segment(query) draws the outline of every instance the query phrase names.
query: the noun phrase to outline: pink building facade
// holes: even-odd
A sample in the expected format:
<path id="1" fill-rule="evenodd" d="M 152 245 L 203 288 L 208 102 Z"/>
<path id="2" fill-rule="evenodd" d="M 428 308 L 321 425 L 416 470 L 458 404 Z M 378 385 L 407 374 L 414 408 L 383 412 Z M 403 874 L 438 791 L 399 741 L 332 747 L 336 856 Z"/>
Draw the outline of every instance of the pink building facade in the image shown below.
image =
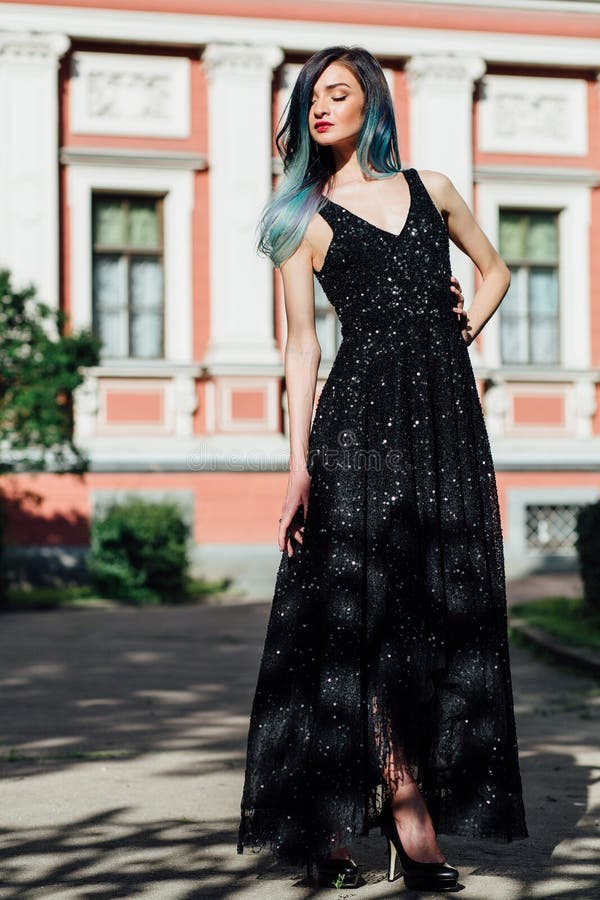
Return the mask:
<path id="1" fill-rule="evenodd" d="M 301 64 L 313 51 L 332 44 L 364 45 L 381 60 L 394 98 L 403 164 L 447 173 L 513 271 L 511 290 L 470 351 L 496 463 L 508 573 L 573 563 L 575 511 L 600 496 L 600 14 L 597 3 L 551 0 L 347 2 L 220 2 L 148 0 L 0 3 L 0 265 L 9 267 L 17 284 L 34 281 L 43 300 L 68 312 L 73 329 L 92 327 L 103 337 L 102 362 L 88 373 L 76 399 L 77 440 L 90 454 L 91 470 L 83 479 L 49 473 L 14 477 L 8 492 L 35 491 L 42 502 L 13 508 L 7 536 L 24 553 L 71 562 L 85 555 L 90 521 L 108 501 L 131 494 L 179 499 L 192 528 L 195 568 L 207 576 L 230 575 L 241 593 L 269 596 L 278 559 L 277 523 L 287 481 L 288 425 L 283 363 L 285 320 L 280 275 L 254 250 L 254 229 L 262 206 L 281 170 L 273 142 L 278 120 Z M 341 339 L 333 310 L 314 281 L 317 322 L 322 354 L 318 391 L 324 382 Z M 469 305 L 478 274 L 466 256 L 452 247 L 453 266 Z"/>

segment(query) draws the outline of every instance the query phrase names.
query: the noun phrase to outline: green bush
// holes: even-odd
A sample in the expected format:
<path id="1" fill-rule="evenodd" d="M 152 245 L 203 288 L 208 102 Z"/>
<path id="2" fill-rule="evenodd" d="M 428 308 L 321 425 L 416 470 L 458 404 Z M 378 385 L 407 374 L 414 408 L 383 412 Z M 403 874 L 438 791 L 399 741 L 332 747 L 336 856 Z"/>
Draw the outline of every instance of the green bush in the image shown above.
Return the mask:
<path id="1" fill-rule="evenodd" d="M 576 525 L 577 535 L 575 545 L 578 554 L 579 566 L 584 589 L 584 601 L 589 607 L 600 611 L 600 501 L 582 507 L 578 512 Z"/>
<path id="2" fill-rule="evenodd" d="M 179 602 L 184 600 L 188 569 L 187 548 L 188 530 L 179 507 L 173 502 L 151 502 L 132 497 L 109 507 L 104 515 L 93 522 L 91 532 L 91 545 L 87 563 L 93 586 L 101 596 L 138 603 L 154 604 L 162 602 Z"/>

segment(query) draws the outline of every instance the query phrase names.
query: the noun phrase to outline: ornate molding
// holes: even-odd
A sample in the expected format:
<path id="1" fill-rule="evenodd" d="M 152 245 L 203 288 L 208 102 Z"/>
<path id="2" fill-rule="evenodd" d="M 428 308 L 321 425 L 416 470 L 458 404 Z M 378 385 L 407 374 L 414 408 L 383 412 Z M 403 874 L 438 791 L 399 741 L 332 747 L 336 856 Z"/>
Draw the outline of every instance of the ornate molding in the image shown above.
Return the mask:
<path id="1" fill-rule="evenodd" d="M 275 45 L 212 43 L 205 46 L 202 56 L 208 80 L 213 80 L 219 77 L 256 78 L 263 78 L 271 74 L 274 69 L 282 63 L 284 56 L 283 50 Z"/>
<path id="2" fill-rule="evenodd" d="M 0 61 L 9 61 L 13 63 L 29 64 L 34 63 L 49 63 L 57 65 L 63 55 L 67 52 L 71 43 L 70 39 L 66 34 L 58 33 L 35 34 L 30 32 L 19 32 L 1 31 L 0 36 Z"/>
<path id="3" fill-rule="evenodd" d="M 472 85 L 484 75 L 486 70 L 486 64 L 483 58 L 433 54 L 425 54 L 411 57 L 407 62 L 405 68 L 411 90 L 417 90 L 423 87 L 433 86 L 437 89 L 450 90 L 460 86 Z"/>

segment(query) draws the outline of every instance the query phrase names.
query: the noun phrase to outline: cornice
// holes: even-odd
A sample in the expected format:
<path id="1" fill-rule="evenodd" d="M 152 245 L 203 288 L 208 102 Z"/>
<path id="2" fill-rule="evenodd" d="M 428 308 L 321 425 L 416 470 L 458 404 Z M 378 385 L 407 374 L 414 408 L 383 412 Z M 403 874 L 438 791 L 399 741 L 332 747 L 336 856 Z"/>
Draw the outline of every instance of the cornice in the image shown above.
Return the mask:
<path id="1" fill-rule="evenodd" d="M 0 30 L 36 32 L 39 37 L 45 32 L 62 33 L 76 39 L 118 42 L 128 46 L 138 44 L 200 48 L 213 43 L 280 47 L 287 52 L 310 53 L 328 44 L 361 44 L 377 55 L 392 59 L 406 59 L 419 54 L 447 54 L 450 41 L 453 55 L 464 57 L 480 57 L 488 63 L 565 67 L 575 70 L 600 70 L 600 41 L 594 38 L 449 29 L 412 28 L 384 25 L 349 24 L 344 21 L 343 7 L 340 3 L 340 22 L 333 22 L 160 13 L 141 11 L 2 3 L 0 7 Z"/>

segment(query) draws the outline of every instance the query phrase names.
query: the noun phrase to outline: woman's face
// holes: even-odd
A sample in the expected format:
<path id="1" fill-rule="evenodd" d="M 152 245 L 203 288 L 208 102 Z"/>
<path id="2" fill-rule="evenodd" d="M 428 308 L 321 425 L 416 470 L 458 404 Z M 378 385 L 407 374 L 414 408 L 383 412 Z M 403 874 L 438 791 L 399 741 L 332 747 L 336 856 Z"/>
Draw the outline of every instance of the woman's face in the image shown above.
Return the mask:
<path id="1" fill-rule="evenodd" d="M 329 146 L 345 141 L 356 142 L 363 120 L 364 92 L 352 71 L 342 64 L 333 62 L 325 69 L 315 83 L 308 114 L 310 134 L 317 143 L 323 146 Z"/>

